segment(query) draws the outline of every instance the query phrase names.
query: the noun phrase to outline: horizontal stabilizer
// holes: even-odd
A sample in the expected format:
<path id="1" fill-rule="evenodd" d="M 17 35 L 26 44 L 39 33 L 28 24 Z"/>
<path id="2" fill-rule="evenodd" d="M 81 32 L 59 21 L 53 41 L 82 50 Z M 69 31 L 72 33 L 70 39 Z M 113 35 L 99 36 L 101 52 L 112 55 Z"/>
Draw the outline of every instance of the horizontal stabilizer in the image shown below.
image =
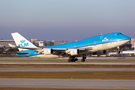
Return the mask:
<path id="1" fill-rule="evenodd" d="M 29 54 L 29 52 L 19 52 L 21 53 L 16 53 L 19 54 Z"/>

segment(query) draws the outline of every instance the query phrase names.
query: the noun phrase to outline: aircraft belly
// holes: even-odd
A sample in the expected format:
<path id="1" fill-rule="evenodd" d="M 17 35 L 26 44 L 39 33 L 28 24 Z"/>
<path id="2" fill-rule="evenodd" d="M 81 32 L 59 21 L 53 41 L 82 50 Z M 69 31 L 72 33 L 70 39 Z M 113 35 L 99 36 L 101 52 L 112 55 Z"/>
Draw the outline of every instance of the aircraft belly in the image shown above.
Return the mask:
<path id="1" fill-rule="evenodd" d="M 108 48 L 114 48 L 122 45 L 128 42 L 130 40 L 122 40 L 124 41 L 120 41 L 109 43 L 108 44 Z"/>
<path id="2" fill-rule="evenodd" d="M 102 44 L 102 50 L 108 49 L 109 47 L 107 43 L 106 44 Z"/>

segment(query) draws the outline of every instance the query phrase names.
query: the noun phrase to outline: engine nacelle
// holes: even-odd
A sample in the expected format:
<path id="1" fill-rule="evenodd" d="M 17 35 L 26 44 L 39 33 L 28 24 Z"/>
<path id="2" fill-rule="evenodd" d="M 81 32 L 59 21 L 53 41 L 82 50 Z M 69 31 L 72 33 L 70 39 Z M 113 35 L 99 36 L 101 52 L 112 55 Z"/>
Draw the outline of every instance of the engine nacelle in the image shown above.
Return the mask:
<path id="1" fill-rule="evenodd" d="M 79 49 L 68 49 L 66 52 L 66 53 L 71 55 L 72 56 L 80 54 L 79 53 Z"/>
<path id="2" fill-rule="evenodd" d="M 48 55 L 49 55 L 53 53 L 53 50 L 51 49 L 44 49 L 43 54 Z"/>

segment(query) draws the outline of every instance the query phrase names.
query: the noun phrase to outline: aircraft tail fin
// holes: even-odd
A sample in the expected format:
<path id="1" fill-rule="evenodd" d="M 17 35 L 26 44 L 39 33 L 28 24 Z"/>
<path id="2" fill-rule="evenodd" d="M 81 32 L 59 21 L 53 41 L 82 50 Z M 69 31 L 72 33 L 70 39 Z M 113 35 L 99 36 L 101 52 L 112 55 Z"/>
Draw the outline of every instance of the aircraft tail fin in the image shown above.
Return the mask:
<path id="1" fill-rule="evenodd" d="M 24 49 L 25 47 L 28 48 L 37 48 L 37 47 L 25 38 L 17 32 L 13 33 L 11 33 L 12 36 L 16 44 L 16 46 L 20 47 L 24 47 L 23 48 L 19 48 L 18 47 L 19 51 L 27 50 L 29 49 Z"/>

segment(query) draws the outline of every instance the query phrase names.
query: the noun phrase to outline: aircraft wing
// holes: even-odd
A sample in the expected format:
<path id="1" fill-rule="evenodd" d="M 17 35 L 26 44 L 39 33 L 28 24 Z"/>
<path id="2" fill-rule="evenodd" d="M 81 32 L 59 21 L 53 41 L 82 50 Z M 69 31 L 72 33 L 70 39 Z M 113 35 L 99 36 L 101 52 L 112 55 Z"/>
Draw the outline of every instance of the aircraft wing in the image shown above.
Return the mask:
<path id="1" fill-rule="evenodd" d="M 17 47 L 20 48 L 25 49 L 34 50 L 34 52 L 37 52 L 39 54 L 43 54 L 47 55 L 50 54 L 62 56 L 68 54 L 73 56 L 74 55 L 78 55 L 80 51 L 81 52 L 89 50 L 90 50 L 94 49 L 92 47 L 84 48 L 39 48 L 25 47 Z"/>
<path id="2" fill-rule="evenodd" d="M 89 50 L 92 50 L 94 48 L 90 47 L 92 48 L 45 48 L 39 49 L 35 49 L 35 52 L 38 52 L 40 54 L 49 54 L 58 55 L 62 56 L 68 54 L 72 56 L 74 55 L 78 55 L 80 51 L 81 52 Z"/>

